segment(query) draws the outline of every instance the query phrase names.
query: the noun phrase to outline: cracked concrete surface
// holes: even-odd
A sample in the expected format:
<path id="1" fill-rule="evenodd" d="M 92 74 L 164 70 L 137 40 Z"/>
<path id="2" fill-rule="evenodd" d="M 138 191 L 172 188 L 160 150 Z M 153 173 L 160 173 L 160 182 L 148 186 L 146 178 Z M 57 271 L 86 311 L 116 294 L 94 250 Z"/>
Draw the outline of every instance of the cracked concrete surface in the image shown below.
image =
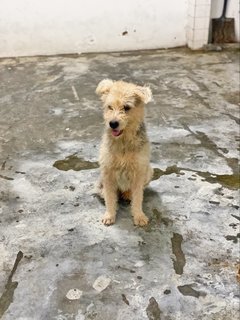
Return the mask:
<path id="1" fill-rule="evenodd" d="M 58 57 L 44 57 L 5 59 L 0 60 L 0 288 L 0 318 L 7 320 L 73 320 L 145 320 L 233 320 L 238 319 L 239 293 L 239 200 L 238 196 L 239 182 L 238 162 L 240 137 L 239 124 L 239 52 L 233 51 L 192 53 L 184 49 L 159 51 Z M 151 85 L 155 100 L 146 107 L 146 119 L 149 137 L 152 145 L 152 164 L 155 169 L 154 179 L 145 193 L 144 202 L 145 211 L 151 222 L 146 228 L 134 228 L 127 203 L 120 204 L 117 220 L 115 226 L 105 227 L 100 222 L 105 206 L 95 197 L 93 188 L 99 173 L 97 162 L 99 143 L 102 131 L 101 104 L 94 92 L 98 82 L 107 77 Z"/>

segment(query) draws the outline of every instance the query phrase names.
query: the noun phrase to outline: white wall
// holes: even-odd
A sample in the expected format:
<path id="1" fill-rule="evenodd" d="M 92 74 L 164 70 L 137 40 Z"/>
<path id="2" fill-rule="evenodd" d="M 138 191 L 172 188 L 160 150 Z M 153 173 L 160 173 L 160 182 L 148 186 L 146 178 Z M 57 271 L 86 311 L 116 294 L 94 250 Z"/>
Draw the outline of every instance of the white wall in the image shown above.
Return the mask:
<path id="1" fill-rule="evenodd" d="M 65 53 L 95 52 L 129 50 L 160 48 L 181 46 L 186 44 L 187 0 L 84 0 L 0 0 L 0 57 L 32 55 L 45 55 Z M 121 35 L 127 30 L 128 35 Z"/>
<path id="2" fill-rule="evenodd" d="M 200 49 L 208 43 L 209 29 L 210 22 L 211 0 L 188 0 L 188 24 L 187 41 L 188 45 L 191 49 L 196 50 Z"/>
<path id="3" fill-rule="evenodd" d="M 234 18 L 235 26 L 236 41 L 240 42 L 240 24 L 239 17 L 240 13 L 239 0 L 228 0 L 228 5 L 227 9 L 226 16 L 230 18 Z M 221 16 L 223 7 L 223 1 L 225 0 L 212 0 L 211 11 L 211 18 L 217 18 Z"/>

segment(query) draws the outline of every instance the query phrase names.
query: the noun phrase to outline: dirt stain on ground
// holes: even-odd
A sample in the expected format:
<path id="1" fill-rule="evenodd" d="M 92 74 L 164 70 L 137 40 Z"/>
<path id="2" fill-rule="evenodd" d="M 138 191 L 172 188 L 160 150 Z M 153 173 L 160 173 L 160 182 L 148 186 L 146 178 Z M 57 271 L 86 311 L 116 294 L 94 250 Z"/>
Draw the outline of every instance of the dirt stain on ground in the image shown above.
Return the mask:
<path id="1" fill-rule="evenodd" d="M 0 174 L 0 178 L 7 180 L 15 180 L 13 178 L 5 176 Z"/>
<path id="2" fill-rule="evenodd" d="M 223 96 L 226 101 L 232 104 L 239 105 L 240 103 L 240 91 L 236 91 L 232 92 L 224 93 Z"/>
<path id="3" fill-rule="evenodd" d="M 13 283 L 12 279 L 17 269 L 19 263 L 23 257 L 23 253 L 20 251 L 19 251 L 16 258 L 13 268 L 8 278 L 7 282 L 5 286 L 5 289 L 1 297 L 0 298 L 0 318 L 2 317 L 5 312 L 6 312 L 10 305 L 13 301 L 14 292 L 18 285 L 18 282 L 14 281 Z"/>
<path id="4" fill-rule="evenodd" d="M 239 232 L 236 236 L 230 235 L 228 235 L 225 237 L 227 241 L 233 241 L 233 243 L 238 243 L 238 239 L 240 238 L 240 234 Z"/>
<path id="5" fill-rule="evenodd" d="M 157 302 L 155 298 L 153 297 L 152 296 L 149 300 L 149 303 L 146 309 L 146 312 L 149 320 L 161 320 L 161 311 Z"/>
<path id="6" fill-rule="evenodd" d="M 57 168 L 57 169 L 65 171 L 72 170 L 76 171 L 85 170 L 94 169 L 99 167 L 98 162 L 94 162 L 88 161 L 76 156 L 77 155 L 71 155 L 62 160 L 57 160 L 53 165 L 53 167 Z"/>
<path id="7" fill-rule="evenodd" d="M 192 285 L 184 285 L 182 286 L 178 286 L 178 289 L 182 295 L 187 296 L 191 296 L 197 298 L 199 298 L 201 296 L 205 296 L 206 294 L 202 292 L 197 291 L 190 286 Z"/>
<path id="8" fill-rule="evenodd" d="M 176 259 L 173 260 L 174 271 L 175 269 L 176 274 L 182 275 L 183 274 L 183 270 L 186 263 L 185 255 L 184 254 L 181 247 L 183 239 L 182 235 L 178 234 L 179 233 L 174 233 L 172 238 L 171 239 L 172 247 L 172 251 L 176 258 Z"/>
<path id="9" fill-rule="evenodd" d="M 129 303 L 128 299 L 127 299 L 125 294 L 120 295 L 122 296 L 122 299 L 125 304 L 129 305 Z"/>

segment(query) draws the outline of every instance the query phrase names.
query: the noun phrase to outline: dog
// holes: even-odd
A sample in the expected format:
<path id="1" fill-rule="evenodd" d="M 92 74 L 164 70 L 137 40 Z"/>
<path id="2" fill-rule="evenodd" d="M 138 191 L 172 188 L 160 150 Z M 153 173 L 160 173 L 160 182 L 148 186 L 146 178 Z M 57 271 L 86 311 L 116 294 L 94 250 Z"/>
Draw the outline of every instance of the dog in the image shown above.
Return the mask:
<path id="1" fill-rule="evenodd" d="M 99 161 L 100 169 L 99 191 L 105 202 L 106 207 L 106 211 L 102 219 L 103 224 L 110 225 L 115 223 L 118 199 L 119 195 L 123 198 L 131 201 L 131 211 L 133 216 L 134 224 L 138 226 L 144 226 L 148 224 L 148 219 L 142 209 L 143 195 L 144 187 L 152 180 L 153 170 L 150 165 L 150 144 L 146 132 L 144 121 L 144 105 L 151 101 L 152 97 L 152 93 L 149 87 L 145 86 L 140 86 L 123 81 L 115 81 L 108 79 L 104 79 L 98 85 L 95 92 L 100 96 L 103 103 L 105 128 L 100 149 Z"/>

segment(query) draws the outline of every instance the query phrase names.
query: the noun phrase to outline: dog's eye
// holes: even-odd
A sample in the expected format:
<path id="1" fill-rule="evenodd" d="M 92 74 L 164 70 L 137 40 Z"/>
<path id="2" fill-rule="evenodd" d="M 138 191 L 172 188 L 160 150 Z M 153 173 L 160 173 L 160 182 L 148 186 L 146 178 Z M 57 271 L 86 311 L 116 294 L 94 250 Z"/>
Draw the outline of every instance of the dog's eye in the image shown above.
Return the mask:
<path id="1" fill-rule="evenodd" d="M 129 105 L 125 105 L 124 108 L 125 113 L 126 112 L 130 110 L 131 109 Z"/>
<path id="2" fill-rule="evenodd" d="M 113 110 L 113 109 L 109 104 L 108 108 L 109 110 Z"/>

